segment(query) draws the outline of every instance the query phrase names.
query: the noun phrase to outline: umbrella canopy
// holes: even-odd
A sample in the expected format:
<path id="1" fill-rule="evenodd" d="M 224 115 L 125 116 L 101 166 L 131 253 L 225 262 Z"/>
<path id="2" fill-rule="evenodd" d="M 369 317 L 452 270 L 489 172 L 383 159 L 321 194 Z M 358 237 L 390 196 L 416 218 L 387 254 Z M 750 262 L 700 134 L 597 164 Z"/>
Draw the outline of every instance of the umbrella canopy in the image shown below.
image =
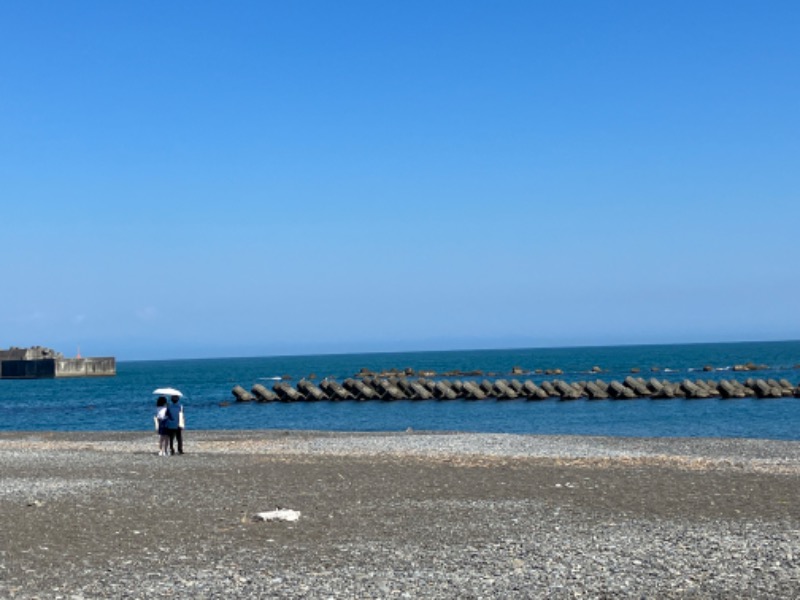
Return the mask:
<path id="1" fill-rule="evenodd" d="M 153 391 L 153 395 L 174 396 L 183 397 L 183 393 L 178 390 L 173 388 L 159 388 Z"/>

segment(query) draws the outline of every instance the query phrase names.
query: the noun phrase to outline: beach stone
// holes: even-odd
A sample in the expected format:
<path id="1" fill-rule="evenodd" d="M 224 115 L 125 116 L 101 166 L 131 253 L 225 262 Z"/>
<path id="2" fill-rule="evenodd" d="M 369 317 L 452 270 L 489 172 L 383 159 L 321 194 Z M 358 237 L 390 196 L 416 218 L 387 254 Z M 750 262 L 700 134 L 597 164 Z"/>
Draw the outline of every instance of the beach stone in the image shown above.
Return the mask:
<path id="1" fill-rule="evenodd" d="M 198 453 L 173 461 L 151 456 L 152 436 L 134 432 L 51 434 L 37 441 L 28 434 L 0 434 L 0 507 L 4 514 L 0 593 L 8 598 L 227 598 L 280 597 L 322 600 L 329 598 L 800 598 L 800 511 L 796 502 L 800 472 L 800 443 L 763 440 L 657 439 L 481 434 L 369 434 L 197 431 L 192 434 Z M 299 521 L 255 521 L 265 498 L 303 513 Z M 151 517 L 160 507 L 181 503 L 182 509 L 164 524 Z M 34 499 L 44 503 L 41 508 L 25 506 Z M 178 491 L 162 485 L 167 475 Z"/>

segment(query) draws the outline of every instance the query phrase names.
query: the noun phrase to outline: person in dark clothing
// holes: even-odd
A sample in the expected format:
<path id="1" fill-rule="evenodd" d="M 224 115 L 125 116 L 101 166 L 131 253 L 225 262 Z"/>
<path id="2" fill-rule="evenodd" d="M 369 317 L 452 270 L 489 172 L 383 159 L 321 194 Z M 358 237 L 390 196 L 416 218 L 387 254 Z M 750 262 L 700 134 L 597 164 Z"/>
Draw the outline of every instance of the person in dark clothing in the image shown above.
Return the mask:
<path id="1" fill-rule="evenodd" d="M 180 401 L 180 397 L 176 395 L 171 397 L 171 402 L 167 407 L 167 414 L 166 425 L 169 438 L 169 446 L 171 455 L 175 455 L 175 441 L 177 438 L 178 446 L 178 454 L 183 454 L 183 441 L 182 437 L 183 425 L 183 407 Z"/>
<path id="2" fill-rule="evenodd" d="M 157 432 L 159 436 L 159 456 L 166 456 L 167 452 L 169 436 L 166 424 L 168 412 L 168 403 L 166 397 L 160 395 L 157 400 L 156 406 L 155 423 L 157 427 Z"/>

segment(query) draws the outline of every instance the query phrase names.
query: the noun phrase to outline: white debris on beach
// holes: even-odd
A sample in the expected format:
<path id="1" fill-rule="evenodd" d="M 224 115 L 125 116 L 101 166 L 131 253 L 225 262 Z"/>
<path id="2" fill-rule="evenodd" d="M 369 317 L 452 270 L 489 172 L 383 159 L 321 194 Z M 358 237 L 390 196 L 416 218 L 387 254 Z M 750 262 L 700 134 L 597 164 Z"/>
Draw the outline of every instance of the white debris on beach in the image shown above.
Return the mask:
<path id="1" fill-rule="evenodd" d="M 298 521 L 301 515 L 299 511 L 288 509 L 275 509 L 277 510 L 257 513 L 253 516 L 253 521 L 282 521 L 293 522 Z"/>

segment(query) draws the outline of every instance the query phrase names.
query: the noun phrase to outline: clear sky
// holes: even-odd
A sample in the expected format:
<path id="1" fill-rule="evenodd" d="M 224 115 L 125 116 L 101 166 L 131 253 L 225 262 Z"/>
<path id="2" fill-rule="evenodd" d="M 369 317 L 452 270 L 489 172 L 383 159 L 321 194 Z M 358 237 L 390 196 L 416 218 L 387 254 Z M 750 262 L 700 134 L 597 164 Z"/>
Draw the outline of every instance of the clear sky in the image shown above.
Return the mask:
<path id="1" fill-rule="evenodd" d="M 786 339 L 800 339 L 800 3 L 793 1 L 347 1 L 160 1 L 110 2 L 13 0 L 0 4 L 0 348 L 41 344 L 74 355 L 114 355 L 122 359 L 473 348 Z"/>

